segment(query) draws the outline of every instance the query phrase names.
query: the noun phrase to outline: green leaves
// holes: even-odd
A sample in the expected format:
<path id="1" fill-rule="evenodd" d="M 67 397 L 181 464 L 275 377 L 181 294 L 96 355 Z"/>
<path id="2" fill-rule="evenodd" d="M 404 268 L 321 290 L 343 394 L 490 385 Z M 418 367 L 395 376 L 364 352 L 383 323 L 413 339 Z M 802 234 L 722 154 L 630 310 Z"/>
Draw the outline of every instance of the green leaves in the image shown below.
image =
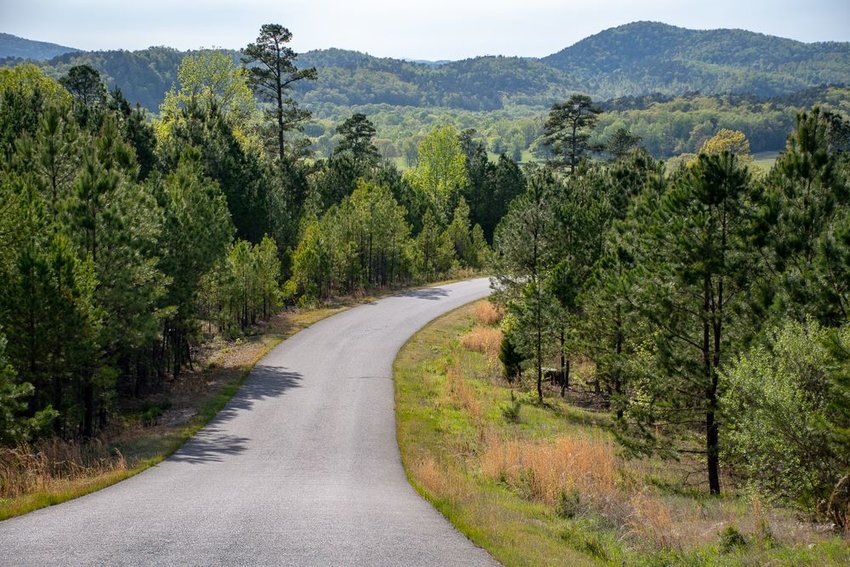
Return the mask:
<path id="1" fill-rule="evenodd" d="M 418 144 L 418 166 L 406 173 L 414 186 L 425 195 L 436 216 L 439 223 L 444 226 L 448 224 L 462 189 L 466 186 L 467 176 L 465 164 L 466 158 L 461 149 L 458 131 L 452 126 L 443 126 L 435 129 Z"/>

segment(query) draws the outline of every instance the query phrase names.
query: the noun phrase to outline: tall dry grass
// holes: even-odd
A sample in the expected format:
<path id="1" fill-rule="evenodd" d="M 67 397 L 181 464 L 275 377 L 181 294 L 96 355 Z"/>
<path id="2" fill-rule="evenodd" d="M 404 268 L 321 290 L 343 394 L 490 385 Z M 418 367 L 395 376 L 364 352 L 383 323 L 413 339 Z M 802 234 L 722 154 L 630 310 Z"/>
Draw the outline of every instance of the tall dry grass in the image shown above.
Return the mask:
<path id="1" fill-rule="evenodd" d="M 504 309 L 488 301 L 483 301 L 476 304 L 473 309 L 474 315 L 481 325 L 490 326 L 494 325 L 500 322 L 504 315 Z"/>
<path id="2" fill-rule="evenodd" d="M 476 326 L 468 333 L 461 337 L 461 344 L 468 350 L 484 353 L 492 357 L 497 356 L 499 351 L 502 339 L 502 333 L 498 328 Z"/>
<path id="3" fill-rule="evenodd" d="M 481 472 L 490 479 L 498 480 L 536 500 L 555 506 L 561 505 L 565 497 L 576 495 L 589 500 L 595 507 L 606 508 L 618 498 L 615 449 L 611 441 L 597 437 L 571 436 L 560 436 L 552 441 L 505 439 L 497 437 L 490 438 L 480 458 Z"/>
<path id="4" fill-rule="evenodd" d="M 449 396 L 456 400 L 460 407 L 469 412 L 476 422 L 480 422 L 482 417 L 481 405 L 477 398 L 474 389 L 464 377 L 464 373 L 462 368 L 456 357 L 454 361 L 446 368 L 446 382 Z"/>
<path id="5" fill-rule="evenodd" d="M 21 445 L 17 447 L 0 449 L 0 498 L 9 499 L 24 495 L 61 489 L 69 483 L 80 480 L 90 480 L 105 474 L 127 470 L 127 463 L 119 451 L 110 455 L 98 442 L 85 445 L 55 439 L 40 442 L 36 445 Z"/>
<path id="6" fill-rule="evenodd" d="M 645 489 L 633 495 L 630 499 L 631 513 L 628 517 L 628 526 L 631 534 L 659 549 L 671 549 L 679 546 L 680 538 L 675 526 L 671 512 L 667 505 Z"/>

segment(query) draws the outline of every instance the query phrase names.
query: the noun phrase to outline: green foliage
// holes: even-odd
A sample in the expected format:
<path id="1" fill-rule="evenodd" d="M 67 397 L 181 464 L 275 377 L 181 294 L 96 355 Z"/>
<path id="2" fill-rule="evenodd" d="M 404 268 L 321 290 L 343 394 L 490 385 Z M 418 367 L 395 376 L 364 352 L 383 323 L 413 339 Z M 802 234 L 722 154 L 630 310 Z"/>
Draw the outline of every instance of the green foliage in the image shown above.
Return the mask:
<path id="1" fill-rule="evenodd" d="M 751 161 L 752 157 L 750 153 L 750 144 L 743 132 L 722 128 L 713 136 L 705 141 L 700 148 L 699 153 L 712 154 L 721 154 L 724 152 L 728 152 L 737 156 L 739 160 L 747 161 Z"/>
<path id="2" fill-rule="evenodd" d="M 26 412 L 28 399 L 33 395 L 35 388 L 30 384 L 25 382 L 19 384 L 15 383 L 16 373 L 14 369 L 7 361 L 5 354 L 6 339 L 0 332 L 0 445 L 13 445 L 28 441 L 36 434 L 44 430 L 58 414 L 51 406 L 39 411 L 33 417 L 27 417 Z"/>
<path id="3" fill-rule="evenodd" d="M 405 211 L 395 200 L 387 187 L 360 180 L 356 189 L 337 206 L 330 209 L 319 219 L 308 221 L 304 234 L 293 256 L 293 280 L 307 297 L 326 297 L 332 293 L 341 294 L 355 292 L 371 287 L 394 285 L 409 280 L 413 274 L 413 243 L 410 237 L 410 229 L 405 220 Z"/>
<path id="4" fill-rule="evenodd" d="M 584 156 L 592 149 L 588 143 L 590 135 L 601 111 L 593 102 L 589 96 L 576 94 L 563 103 L 557 103 L 552 106 L 543 130 L 543 144 L 549 148 L 553 156 L 553 163 L 571 168 L 569 172 L 574 173 L 576 168 Z"/>
<path id="5" fill-rule="evenodd" d="M 334 153 L 351 152 L 356 165 L 362 164 L 374 165 L 379 158 L 379 153 L 373 142 L 376 132 L 375 128 L 371 121 L 362 113 L 355 113 L 337 128 L 337 132 L 342 138 Z"/>
<path id="6" fill-rule="evenodd" d="M 639 386 L 644 401 L 631 404 L 625 418 L 635 427 L 622 430 L 623 440 L 636 435 L 637 441 L 632 447 L 653 452 L 661 442 L 655 436 L 654 427 L 663 423 L 668 436 L 680 429 L 686 436 L 702 422 L 708 477 L 711 493 L 719 493 L 719 431 L 717 399 L 721 387 L 719 371 L 726 357 L 740 349 L 747 332 L 742 328 L 747 289 L 757 274 L 754 270 L 755 257 L 746 238 L 747 225 L 743 216 L 750 180 L 747 170 L 739 165 L 734 155 L 725 153 L 719 156 L 702 155 L 665 193 L 651 201 L 644 217 L 635 220 L 646 224 L 636 277 L 640 278 L 641 311 L 653 327 L 657 362 L 663 371 L 649 376 Z"/>
<path id="7" fill-rule="evenodd" d="M 720 552 L 726 554 L 731 553 L 748 546 L 749 542 L 745 536 L 735 527 L 731 525 L 727 525 L 720 533 Z"/>
<path id="8" fill-rule="evenodd" d="M 274 178 L 271 163 L 258 148 L 241 143 L 229 117 L 215 104 L 205 108 L 191 99 L 176 119 L 170 122 L 169 135 L 161 140 L 160 153 L 164 168 L 168 170 L 176 169 L 183 154 L 187 148 L 197 148 L 200 152 L 200 161 L 205 176 L 217 182 L 227 201 L 227 205 L 238 237 L 258 244 L 266 234 L 277 234 L 289 220 L 288 215 L 283 211 L 291 206 L 294 196 L 285 195 L 279 181 Z"/>
<path id="9" fill-rule="evenodd" d="M 177 71 L 177 82 L 165 93 L 165 97 L 159 108 L 161 122 L 160 128 L 165 131 L 160 135 L 167 135 L 170 123 L 180 119 L 181 112 L 191 101 L 203 108 L 217 107 L 222 113 L 228 116 L 232 124 L 239 129 L 238 134 L 245 136 L 252 123 L 258 120 L 256 103 L 247 81 L 248 74 L 245 69 L 237 66 L 232 57 L 221 51 L 215 50 L 206 50 L 190 54 L 183 58 Z"/>
<path id="10" fill-rule="evenodd" d="M 770 281 L 773 287 L 764 292 L 766 303 L 771 301 L 775 311 L 789 311 L 800 319 L 809 314 L 828 324 L 836 324 L 846 320 L 847 290 L 842 276 L 846 273 L 846 257 L 840 250 L 838 239 L 844 238 L 847 211 L 850 204 L 850 187 L 846 180 L 846 170 L 842 171 L 842 156 L 830 148 L 828 137 L 830 122 L 817 106 L 812 112 L 799 114 L 795 131 L 789 136 L 787 149 L 778 160 L 768 176 L 766 190 L 755 193 L 754 198 L 759 206 L 754 237 L 755 244 L 766 249 L 768 265 L 776 277 Z"/>
<path id="11" fill-rule="evenodd" d="M 220 329 L 232 335 L 245 331 L 260 320 L 268 318 L 281 299 L 278 281 L 281 269 L 276 243 L 271 238 L 265 237 L 260 243 L 255 245 L 243 240 L 237 240 L 230 248 L 227 254 L 201 281 L 201 303 L 206 315 L 217 324 Z"/>
<path id="12" fill-rule="evenodd" d="M 755 346 L 736 360 L 725 373 L 727 387 L 721 400 L 725 420 L 729 421 L 728 436 L 728 460 L 747 473 L 747 477 L 761 490 L 798 504 L 803 510 L 814 511 L 818 504 L 828 502 L 840 480 L 847 474 L 850 457 L 850 447 L 836 434 L 846 430 L 846 410 L 842 403 L 847 398 L 847 389 L 843 381 L 840 353 L 850 348 L 850 327 L 843 327 L 835 334 L 811 320 L 805 323 L 786 321 L 782 326 L 767 334 L 767 342 Z"/>
<path id="13" fill-rule="evenodd" d="M 101 79 L 100 73 L 89 65 L 84 64 L 71 67 L 67 75 L 61 78 L 60 82 L 72 95 L 77 100 L 85 107 L 105 102 L 106 96 L 106 89 Z"/>
<path id="14" fill-rule="evenodd" d="M 503 329 L 503 334 L 499 352 L 499 359 L 503 365 L 504 375 L 508 382 L 512 382 L 518 379 L 522 370 L 522 364 L 526 358 L 516 347 L 510 333 Z M 519 410 L 515 400 L 513 404 L 517 407 L 516 416 L 518 417 Z"/>
<path id="15" fill-rule="evenodd" d="M 458 132 L 454 126 L 442 126 L 435 129 L 420 142 L 418 148 L 418 160 L 416 168 L 407 172 L 411 184 L 426 196 L 428 205 L 432 208 L 439 223 L 443 226 L 447 225 L 456 206 L 462 190 L 466 186 L 467 178 L 465 163 L 466 159 L 461 149 Z"/>
<path id="16" fill-rule="evenodd" d="M 298 69 L 295 64 L 297 54 L 287 45 L 292 38 L 291 32 L 286 28 L 278 24 L 264 24 L 255 43 L 251 43 L 242 50 L 243 56 L 242 61 L 246 66 L 249 83 L 261 101 L 271 103 L 272 107 L 268 112 L 269 117 L 273 119 L 276 127 L 278 158 L 282 165 L 286 159 L 284 142 L 286 132 L 301 129 L 301 125 L 310 115 L 309 111 L 301 109 L 291 97 L 290 93 L 294 84 L 305 79 L 316 80 L 317 73 L 315 68 Z"/>

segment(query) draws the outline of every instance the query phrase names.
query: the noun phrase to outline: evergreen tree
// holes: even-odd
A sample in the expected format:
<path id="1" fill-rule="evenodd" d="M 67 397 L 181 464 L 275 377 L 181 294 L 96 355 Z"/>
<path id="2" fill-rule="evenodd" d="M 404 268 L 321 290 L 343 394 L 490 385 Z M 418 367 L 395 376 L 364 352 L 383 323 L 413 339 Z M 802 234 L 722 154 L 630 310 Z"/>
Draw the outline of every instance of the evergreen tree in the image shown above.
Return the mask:
<path id="1" fill-rule="evenodd" d="M 574 94 L 566 102 L 553 104 L 544 127 L 543 143 L 550 148 L 555 158 L 554 163 L 564 166 L 568 166 L 572 175 L 584 155 L 593 149 L 589 143 L 590 135 L 601 111 L 587 95 Z"/>
<path id="2" fill-rule="evenodd" d="M 283 166 L 286 162 L 284 141 L 286 132 L 300 129 L 301 125 L 310 115 L 308 111 L 301 109 L 291 97 L 290 92 L 296 82 L 303 80 L 317 80 L 316 68 L 298 69 L 295 63 L 297 55 L 287 44 L 292 40 L 292 34 L 288 29 L 278 24 L 266 24 L 261 26 L 260 33 L 255 43 L 250 43 L 243 51 L 243 62 L 247 67 L 250 85 L 260 100 L 271 103 L 273 107 L 271 113 L 276 124 L 277 144 L 279 162 Z"/>
<path id="3" fill-rule="evenodd" d="M 725 153 L 721 155 L 703 155 L 650 207 L 651 217 L 635 221 L 647 223 L 638 263 L 642 298 L 640 306 L 642 315 L 649 320 L 654 330 L 656 355 L 659 371 L 648 376 L 638 387 L 642 401 L 630 404 L 622 439 L 638 450 L 652 452 L 660 449 L 656 433 L 662 425 L 668 436 L 680 431 L 688 432 L 696 428 L 704 430 L 703 450 L 691 448 L 686 450 L 704 453 L 710 493 L 720 493 L 720 455 L 721 443 L 718 403 L 723 365 L 742 348 L 747 332 L 741 323 L 746 306 L 748 290 L 755 278 L 756 259 L 747 239 L 746 198 L 750 183 L 748 171 L 739 165 L 734 155 Z"/>

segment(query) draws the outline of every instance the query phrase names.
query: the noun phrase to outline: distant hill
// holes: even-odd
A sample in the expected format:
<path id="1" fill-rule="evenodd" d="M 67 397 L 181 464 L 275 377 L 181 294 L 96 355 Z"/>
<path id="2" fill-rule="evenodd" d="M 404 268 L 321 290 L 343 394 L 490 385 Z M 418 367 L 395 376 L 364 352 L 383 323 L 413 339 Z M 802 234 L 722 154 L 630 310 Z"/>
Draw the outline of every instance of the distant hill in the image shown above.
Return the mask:
<path id="1" fill-rule="evenodd" d="M 540 61 L 561 71 L 586 90 L 596 92 L 606 98 L 657 92 L 676 95 L 688 90 L 714 94 L 725 93 L 770 96 L 782 95 L 817 85 L 845 83 L 850 79 L 850 43 L 806 43 L 737 29 L 691 30 L 654 22 L 637 22 L 602 31 Z"/>
<path id="2" fill-rule="evenodd" d="M 0 33 L 0 59 L 10 58 L 23 59 L 38 61 L 48 60 L 62 54 L 81 51 L 79 49 L 63 46 L 56 44 L 31 40 L 4 33 Z"/>
<path id="3" fill-rule="evenodd" d="M 299 55 L 299 66 L 315 66 L 319 72 L 319 81 L 298 83 L 296 97 L 318 116 L 336 116 L 341 108 L 362 105 L 385 105 L 411 107 L 438 107 L 470 111 L 489 111 L 520 106 L 543 108 L 578 91 L 600 100 L 641 96 L 651 93 L 674 96 L 693 92 L 775 97 L 826 84 L 843 84 L 850 81 L 850 43 L 806 43 L 740 30 L 690 30 L 654 22 L 636 22 L 603 31 L 543 59 L 495 56 L 487 56 L 451 62 L 415 62 L 338 49 L 316 50 Z M 186 52 L 155 46 L 143 51 L 68 52 L 42 64 L 50 74 L 59 77 L 75 64 L 88 63 L 102 72 L 111 86 L 119 86 L 129 100 L 156 111 Z"/>

